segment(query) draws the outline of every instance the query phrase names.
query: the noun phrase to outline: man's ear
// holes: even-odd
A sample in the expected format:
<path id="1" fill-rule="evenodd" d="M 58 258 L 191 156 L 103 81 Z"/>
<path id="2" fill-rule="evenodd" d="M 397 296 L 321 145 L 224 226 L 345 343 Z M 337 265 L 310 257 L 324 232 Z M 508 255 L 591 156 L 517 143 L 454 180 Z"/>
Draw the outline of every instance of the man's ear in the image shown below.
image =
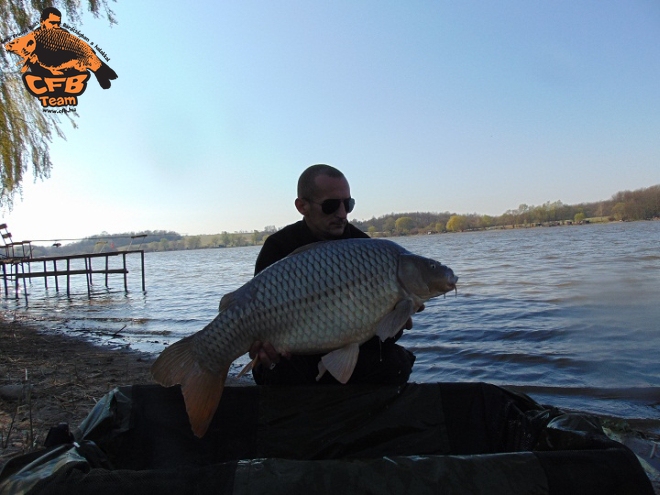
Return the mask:
<path id="1" fill-rule="evenodd" d="M 296 198 L 295 203 L 296 209 L 304 216 L 308 213 L 310 205 L 309 202 L 301 198 Z"/>

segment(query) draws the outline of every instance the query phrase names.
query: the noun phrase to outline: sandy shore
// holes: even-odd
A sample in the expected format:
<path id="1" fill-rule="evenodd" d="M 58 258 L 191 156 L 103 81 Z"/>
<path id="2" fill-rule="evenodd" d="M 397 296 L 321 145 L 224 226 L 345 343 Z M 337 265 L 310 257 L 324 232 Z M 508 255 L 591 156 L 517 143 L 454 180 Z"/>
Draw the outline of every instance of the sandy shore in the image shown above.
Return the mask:
<path id="1" fill-rule="evenodd" d="M 126 349 L 97 346 L 74 337 L 40 333 L 37 328 L 0 320 L 0 470 L 8 458 L 41 448 L 50 427 L 66 422 L 73 428 L 85 418 L 98 400 L 115 387 L 124 385 L 152 383 L 149 369 L 154 357 Z"/>

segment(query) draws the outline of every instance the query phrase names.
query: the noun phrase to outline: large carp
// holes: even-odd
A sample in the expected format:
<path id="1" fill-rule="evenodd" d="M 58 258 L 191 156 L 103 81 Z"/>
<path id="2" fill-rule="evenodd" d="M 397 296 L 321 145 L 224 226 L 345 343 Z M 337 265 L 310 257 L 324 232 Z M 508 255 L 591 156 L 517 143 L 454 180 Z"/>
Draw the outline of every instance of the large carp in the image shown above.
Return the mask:
<path id="1" fill-rule="evenodd" d="M 303 247 L 264 270 L 243 286 L 222 298 L 219 315 L 202 330 L 177 342 L 164 350 L 152 366 L 151 371 L 156 381 L 166 387 L 181 384 L 186 407 L 194 434 L 200 437 L 204 435 L 217 408 L 231 362 L 247 352 L 254 341 L 270 342 L 279 353 L 303 354 L 328 352 L 319 365 L 320 377 L 326 370 L 340 382 L 346 383 L 352 375 L 361 345 L 375 335 L 384 340 L 397 334 L 407 321 L 425 301 L 455 289 L 457 279 L 452 270 L 436 261 L 412 254 L 394 242 L 374 239 L 348 239 L 316 243 Z"/>

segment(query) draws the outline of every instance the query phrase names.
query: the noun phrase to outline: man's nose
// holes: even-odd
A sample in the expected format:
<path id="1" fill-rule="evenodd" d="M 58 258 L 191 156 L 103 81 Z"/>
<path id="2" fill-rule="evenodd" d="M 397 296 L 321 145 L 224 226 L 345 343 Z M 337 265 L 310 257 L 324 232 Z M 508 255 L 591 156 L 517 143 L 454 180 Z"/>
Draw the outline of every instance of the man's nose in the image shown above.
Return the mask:
<path id="1" fill-rule="evenodd" d="M 343 219 L 347 218 L 348 213 L 347 213 L 344 201 L 342 201 L 339 207 L 336 212 L 336 216 Z"/>

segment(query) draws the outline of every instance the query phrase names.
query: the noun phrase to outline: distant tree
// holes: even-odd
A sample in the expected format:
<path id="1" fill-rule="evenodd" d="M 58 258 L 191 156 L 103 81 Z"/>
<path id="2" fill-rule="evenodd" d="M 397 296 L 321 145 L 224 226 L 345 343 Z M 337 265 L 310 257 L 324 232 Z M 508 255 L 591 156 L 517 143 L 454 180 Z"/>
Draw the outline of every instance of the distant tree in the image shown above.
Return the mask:
<path id="1" fill-rule="evenodd" d="M 467 227 L 467 217 L 460 215 L 451 216 L 446 225 L 447 231 L 457 232 L 465 230 Z"/>
<path id="2" fill-rule="evenodd" d="M 584 221 L 585 219 L 585 215 L 583 212 L 579 212 L 574 215 L 574 222 L 576 223 L 580 223 Z"/>
<path id="3" fill-rule="evenodd" d="M 445 231 L 446 227 L 445 223 L 441 222 L 437 222 L 435 225 L 435 231 L 440 233 Z"/>
<path id="4" fill-rule="evenodd" d="M 398 218 L 395 222 L 395 228 L 397 232 L 404 233 L 409 233 L 411 229 L 415 228 L 415 222 L 411 217 L 407 216 L 403 216 Z"/>
<path id="5" fill-rule="evenodd" d="M 464 230 L 475 229 L 479 229 L 483 226 L 481 224 L 482 220 L 482 216 L 475 214 L 469 214 L 471 215 L 466 215 L 465 217 L 467 224 Z"/>
<path id="6" fill-rule="evenodd" d="M 12 207 L 15 193 L 20 191 L 24 176 L 30 166 L 35 179 L 45 179 L 49 177 L 52 166 L 49 147 L 54 134 L 64 137 L 56 115 L 43 112 L 37 99 L 28 94 L 23 83 L 20 70 L 16 63 L 15 56 L 0 47 L 0 179 L 2 187 L 0 191 L 0 206 Z M 79 22 L 82 9 L 79 1 L 66 0 L 42 1 L 15 0 L 7 2 L 0 0 L 0 33 L 2 37 L 27 30 L 38 24 L 41 11 L 45 6 L 54 6 L 60 9 L 68 22 Z M 86 3 L 89 10 L 96 18 L 104 11 L 110 24 L 115 23 L 114 15 L 107 5 L 108 0 L 88 0 Z M 75 129 L 76 125 L 71 114 L 66 114 Z"/>
<path id="7" fill-rule="evenodd" d="M 231 237 L 227 231 L 223 231 L 221 235 L 222 243 L 223 246 L 227 247 L 231 245 Z"/>
<path id="8" fill-rule="evenodd" d="M 372 237 L 374 237 L 377 231 L 376 227 L 374 225 L 370 225 L 367 229 L 367 233 Z"/>
<path id="9" fill-rule="evenodd" d="M 391 216 L 390 216 L 385 219 L 385 220 L 383 224 L 383 232 L 390 232 L 394 231 L 396 227 L 395 223 L 395 219 Z"/>
<path id="10" fill-rule="evenodd" d="M 253 234 L 252 235 L 252 245 L 256 245 L 262 241 L 263 237 L 265 234 L 265 232 L 259 232 L 258 230 L 254 230 Z"/>
<path id="11" fill-rule="evenodd" d="M 492 226 L 494 222 L 494 221 L 493 217 L 487 215 L 483 215 L 479 220 L 479 227 L 482 228 L 488 228 Z"/>
<path id="12" fill-rule="evenodd" d="M 246 239 L 243 235 L 239 234 L 235 234 L 232 238 L 232 246 L 238 247 L 242 247 L 248 245 L 248 243 Z"/>
<path id="13" fill-rule="evenodd" d="M 201 236 L 197 235 L 198 236 L 191 236 L 186 238 L 186 248 L 189 249 L 199 249 L 201 246 Z"/>
<path id="14" fill-rule="evenodd" d="M 532 208 L 526 204 L 521 204 L 518 208 L 516 215 L 516 223 L 524 225 L 531 222 L 531 217 Z"/>
<path id="15" fill-rule="evenodd" d="M 615 204 L 613 208 L 612 209 L 612 214 L 616 220 L 625 220 L 627 219 L 626 214 L 626 204 L 622 202 L 618 202 L 620 203 Z"/>
<path id="16" fill-rule="evenodd" d="M 553 203 L 548 202 L 544 204 L 544 208 L 546 209 L 547 213 L 547 220 L 555 222 L 561 220 L 566 219 L 562 214 L 565 205 L 561 201 L 557 201 Z"/>

